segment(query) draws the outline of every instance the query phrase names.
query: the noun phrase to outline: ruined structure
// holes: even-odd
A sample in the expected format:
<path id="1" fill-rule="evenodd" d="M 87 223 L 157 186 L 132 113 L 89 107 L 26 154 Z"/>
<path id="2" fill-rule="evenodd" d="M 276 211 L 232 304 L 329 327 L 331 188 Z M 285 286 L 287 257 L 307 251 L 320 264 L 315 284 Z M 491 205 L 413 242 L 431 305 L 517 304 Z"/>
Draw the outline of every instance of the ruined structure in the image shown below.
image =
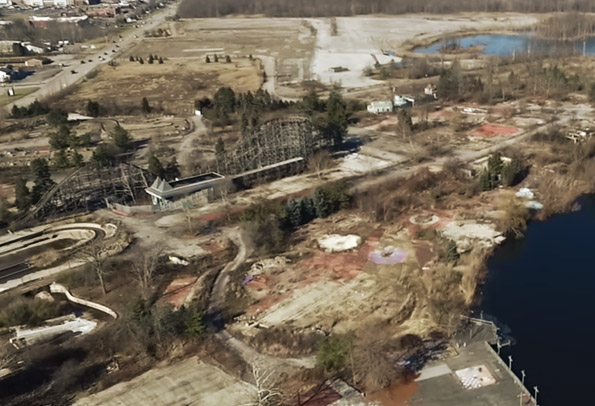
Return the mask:
<path id="1" fill-rule="evenodd" d="M 283 118 L 271 120 L 263 124 L 251 134 L 242 138 L 234 150 L 223 154 L 217 158 L 218 172 L 227 175 L 236 175 L 300 158 L 307 160 L 316 147 L 316 140 L 313 133 L 312 123 L 309 118 L 301 116 L 290 116 Z"/>
<path id="2" fill-rule="evenodd" d="M 74 171 L 44 195 L 34 208 L 23 221 L 35 218 L 44 219 L 60 214 L 67 214 L 94 210 L 106 206 L 106 199 L 124 202 L 134 202 L 139 197 L 141 192 L 153 182 L 154 176 L 144 169 L 129 163 L 122 163 L 114 165 L 104 165 L 93 163 Z"/>

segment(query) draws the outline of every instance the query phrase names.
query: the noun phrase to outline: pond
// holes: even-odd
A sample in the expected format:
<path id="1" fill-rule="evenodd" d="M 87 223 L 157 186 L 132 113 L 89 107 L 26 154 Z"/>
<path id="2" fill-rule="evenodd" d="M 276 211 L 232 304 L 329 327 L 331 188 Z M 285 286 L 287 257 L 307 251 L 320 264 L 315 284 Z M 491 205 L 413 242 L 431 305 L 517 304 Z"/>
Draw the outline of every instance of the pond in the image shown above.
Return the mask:
<path id="1" fill-rule="evenodd" d="M 585 41 L 570 41 L 568 42 L 540 39 L 530 34 L 504 35 L 497 34 L 484 34 L 454 38 L 451 38 L 445 41 L 438 41 L 426 47 L 415 48 L 414 52 L 420 54 L 439 54 L 442 50 L 446 48 L 457 51 L 468 50 L 473 50 L 479 54 L 503 57 L 525 54 L 529 52 L 535 54 L 548 54 L 552 55 L 573 53 L 582 54 L 584 46 L 585 55 L 595 55 L 595 38 L 591 37 Z"/>
<path id="2" fill-rule="evenodd" d="M 510 354 L 513 359 L 513 369 L 520 377 L 520 371 L 525 369 L 527 386 L 532 389 L 535 384 L 539 387 L 539 404 L 543 406 L 590 404 L 595 352 L 592 335 L 595 331 L 595 237 L 595 196 L 585 196 L 578 200 L 581 209 L 571 213 L 558 215 L 544 222 L 534 222 L 529 225 L 524 239 L 509 241 L 497 250 L 488 264 L 489 273 L 484 287 L 480 309 L 487 315 L 493 316 L 508 326 L 517 344 L 502 350 L 505 360 Z"/>

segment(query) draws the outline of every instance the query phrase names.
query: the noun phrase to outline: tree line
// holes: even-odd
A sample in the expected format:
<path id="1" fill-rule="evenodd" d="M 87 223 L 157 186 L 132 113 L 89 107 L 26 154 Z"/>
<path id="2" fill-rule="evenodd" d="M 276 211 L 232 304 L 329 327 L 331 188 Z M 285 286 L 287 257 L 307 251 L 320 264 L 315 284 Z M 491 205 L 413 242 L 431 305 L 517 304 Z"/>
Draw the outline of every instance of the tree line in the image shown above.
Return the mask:
<path id="1" fill-rule="evenodd" d="M 483 1 L 471 0 L 454 1 L 450 0 L 378 0 L 363 1 L 359 0 L 305 0 L 299 1 L 285 0 L 246 0 L 242 1 L 232 0 L 183 0 L 178 9 L 178 17 L 187 18 L 217 17 L 235 14 L 260 14 L 271 17 L 317 17 L 350 16 L 365 14 L 441 13 L 470 12 L 474 11 L 483 12 L 591 12 L 595 12 L 595 3 L 590 0 L 487 0 Z"/>
<path id="2" fill-rule="evenodd" d="M 326 144 L 333 146 L 340 145 L 347 132 L 348 121 L 350 110 L 356 109 L 353 105 L 349 106 L 343 98 L 339 87 L 334 86 L 326 100 L 321 100 L 315 90 L 307 94 L 298 102 L 285 102 L 275 98 L 266 91 L 260 89 L 256 92 L 236 93 L 230 87 L 221 87 L 215 94 L 212 100 L 206 97 L 195 100 L 195 108 L 201 111 L 203 115 L 221 125 L 228 125 L 235 119 L 239 120 L 243 136 L 252 133 L 261 124 L 261 117 L 266 113 L 289 108 L 296 108 L 301 112 L 311 117 L 315 127 Z"/>
<path id="3" fill-rule="evenodd" d="M 241 222 L 245 225 L 258 247 L 265 252 L 282 252 L 286 246 L 291 232 L 317 218 L 325 218 L 349 206 L 351 197 L 348 192 L 348 184 L 342 180 L 318 188 L 310 195 L 297 199 L 292 199 L 285 203 L 274 200 L 265 200 L 251 205 L 244 211 L 240 217 Z"/>

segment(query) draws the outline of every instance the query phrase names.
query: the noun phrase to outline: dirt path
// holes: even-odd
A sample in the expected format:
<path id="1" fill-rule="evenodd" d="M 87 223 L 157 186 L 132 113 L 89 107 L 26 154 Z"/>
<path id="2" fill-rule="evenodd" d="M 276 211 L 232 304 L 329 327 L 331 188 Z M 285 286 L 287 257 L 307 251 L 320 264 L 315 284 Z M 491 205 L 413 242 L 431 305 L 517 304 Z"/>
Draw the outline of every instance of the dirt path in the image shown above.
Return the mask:
<path id="1" fill-rule="evenodd" d="M 200 138 L 205 136 L 207 133 L 207 129 L 201 116 L 193 116 L 189 121 L 193 122 L 194 130 L 185 136 L 183 141 L 180 146 L 177 159 L 182 168 L 186 170 L 190 169 L 193 159 L 192 154 L 196 149 L 197 144 L 200 142 Z"/>
<path id="2" fill-rule="evenodd" d="M 212 290 L 210 302 L 208 308 L 208 314 L 211 316 L 208 323 L 210 328 L 216 331 L 215 336 L 219 339 L 231 350 L 235 352 L 239 355 L 250 365 L 261 365 L 264 369 L 279 370 L 287 368 L 314 368 L 315 362 L 313 357 L 297 359 L 291 358 L 279 358 L 266 355 L 260 353 L 248 345 L 234 337 L 226 330 L 223 319 L 221 315 L 221 310 L 224 306 L 225 294 L 230 278 L 231 273 L 238 269 L 246 260 L 250 252 L 245 241 L 246 236 L 241 230 L 236 228 L 230 231 L 228 235 L 229 239 L 238 247 L 238 252 L 235 258 L 224 267 L 217 277 Z"/>

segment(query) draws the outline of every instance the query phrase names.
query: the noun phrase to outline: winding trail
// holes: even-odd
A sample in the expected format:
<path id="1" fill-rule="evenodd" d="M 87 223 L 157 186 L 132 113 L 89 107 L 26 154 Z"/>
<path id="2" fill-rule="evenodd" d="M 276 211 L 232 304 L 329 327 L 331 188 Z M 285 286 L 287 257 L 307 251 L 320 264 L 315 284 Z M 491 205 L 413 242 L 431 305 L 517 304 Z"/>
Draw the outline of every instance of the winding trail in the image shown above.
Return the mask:
<path id="1" fill-rule="evenodd" d="M 190 172 L 191 167 L 193 160 L 193 153 L 198 149 L 197 146 L 205 135 L 206 136 L 208 131 L 201 116 L 193 116 L 187 120 L 192 127 L 189 133 L 186 134 L 180 146 L 177 159 L 181 167 L 185 170 Z"/>
<path id="2" fill-rule="evenodd" d="M 225 300 L 225 293 L 230 280 L 231 274 L 244 264 L 250 252 L 245 241 L 246 236 L 238 227 L 230 231 L 228 235 L 229 240 L 235 244 L 238 248 L 238 252 L 235 258 L 230 262 L 221 270 L 214 283 L 208 308 L 208 327 L 215 332 L 215 336 L 225 344 L 229 349 L 237 354 L 246 362 L 251 365 L 259 365 L 265 368 L 277 370 L 284 367 L 297 368 L 312 368 L 316 365 L 314 357 L 298 358 L 280 358 L 262 354 L 242 341 L 232 336 L 225 328 L 225 324 L 221 313 Z"/>

